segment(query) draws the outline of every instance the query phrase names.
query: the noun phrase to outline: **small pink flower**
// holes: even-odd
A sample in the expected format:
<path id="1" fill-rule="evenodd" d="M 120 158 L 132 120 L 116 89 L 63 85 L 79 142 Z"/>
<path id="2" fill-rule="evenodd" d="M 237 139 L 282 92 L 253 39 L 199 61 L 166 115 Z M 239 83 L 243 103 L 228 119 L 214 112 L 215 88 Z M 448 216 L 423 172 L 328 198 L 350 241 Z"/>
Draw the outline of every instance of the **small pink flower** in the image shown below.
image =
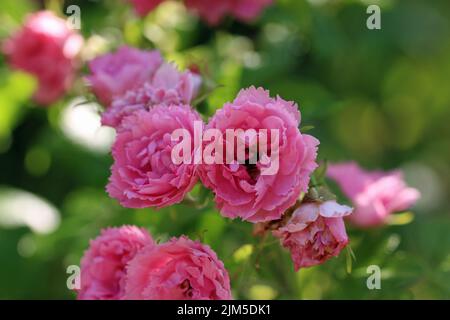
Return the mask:
<path id="1" fill-rule="evenodd" d="M 127 92 L 123 96 L 115 98 L 110 105 L 102 115 L 102 124 L 117 128 L 120 124 L 123 118 L 138 110 L 147 110 L 156 105 L 171 105 L 190 104 L 197 94 L 201 83 L 201 77 L 189 71 L 179 72 L 173 64 L 163 63 L 154 74 L 153 77 L 141 86 Z"/>
<path id="2" fill-rule="evenodd" d="M 234 102 L 225 104 L 223 108 L 218 110 L 207 126 L 206 130 L 214 128 L 219 130 L 224 138 L 223 146 L 231 143 L 225 139 L 227 129 L 241 129 L 245 131 L 255 129 L 261 140 L 261 130 L 266 130 L 268 137 L 273 141 L 266 143 L 271 166 L 278 161 L 278 169 L 270 174 L 262 174 L 267 168 L 267 161 L 263 154 L 259 154 L 256 164 L 240 161 L 235 154 L 235 162 L 224 161 L 224 164 L 202 164 L 200 172 L 200 177 L 205 186 L 211 189 L 215 194 L 215 201 L 223 216 L 231 218 L 239 217 L 254 223 L 279 219 L 286 210 L 294 204 L 302 191 L 306 192 L 308 188 L 309 176 L 317 166 L 316 160 L 318 140 L 309 135 L 301 134 L 298 128 L 300 124 L 300 114 L 295 103 L 285 101 L 279 97 L 271 98 L 267 90 L 252 87 L 246 90 L 241 90 Z M 271 146 L 275 138 L 271 135 L 272 130 L 279 133 L 278 157 L 273 157 L 275 153 Z"/>
<path id="3" fill-rule="evenodd" d="M 163 59 L 158 51 L 149 51 L 141 50 L 125 46 L 123 46 L 114 53 L 109 53 L 96 58 L 89 62 L 89 66 L 91 73 L 86 79 L 91 86 L 94 93 L 102 104 L 109 106 L 113 98 L 124 94 L 129 90 L 137 88 L 150 79 L 162 63 Z"/>
<path id="4" fill-rule="evenodd" d="M 80 300 L 117 300 L 123 298 L 126 282 L 126 266 L 131 259 L 145 246 L 153 246 L 154 242 L 148 232 L 144 229 L 133 226 L 123 226 L 116 228 L 110 228 L 102 230 L 100 236 L 90 242 L 90 247 L 85 253 L 81 261 L 81 287 L 77 292 L 77 298 Z"/>
<path id="5" fill-rule="evenodd" d="M 128 1 L 132 3 L 137 14 L 143 17 L 147 15 L 148 13 L 152 11 L 161 3 L 165 1 L 166 0 L 130 0 Z"/>
<path id="6" fill-rule="evenodd" d="M 25 71 L 35 76 L 38 82 L 38 87 L 33 99 L 38 103 L 44 105 L 48 105 L 58 100 L 72 85 L 75 75 L 77 64 L 75 59 L 83 44 L 83 38 L 72 30 L 66 26 L 66 22 L 49 11 L 41 11 L 28 16 L 23 26 L 20 30 L 4 43 L 3 50 L 11 67 L 16 69 Z"/>
<path id="7" fill-rule="evenodd" d="M 259 16 L 263 9 L 268 6 L 274 1 L 270 0 L 223 0 L 219 1 L 201 0 L 185 0 L 186 6 L 190 9 L 198 13 L 205 21 L 211 25 L 217 25 L 226 15 L 231 15 L 243 21 L 247 22 L 252 20 Z"/>
<path id="8" fill-rule="evenodd" d="M 186 237 L 174 238 L 163 244 L 144 248 L 129 264 L 128 271 L 128 280 L 124 299 L 141 300 L 155 300 L 230 300 L 231 296 L 229 276 L 223 264 L 209 247 L 197 241 L 192 241 Z"/>
<path id="9" fill-rule="evenodd" d="M 323 263 L 333 257 L 338 256 L 341 251 L 348 243 L 348 239 L 345 228 L 343 217 L 351 214 L 352 208 L 344 205 L 340 205 L 334 201 L 327 201 L 323 203 L 308 203 L 302 204 L 294 211 L 292 216 L 285 226 L 273 231 L 274 236 L 280 238 L 283 246 L 290 250 L 296 271 L 304 267 L 309 267 Z"/>
<path id="10" fill-rule="evenodd" d="M 171 134 L 177 129 L 185 129 L 194 138 L 194 121 L 201 121 L 199 115 L 188 106 L 170 106 L 158 105 L 148 111 L 138 110 L 123 120 L 114 144 L 112 148 L 114 163 L 111 169 L 112 173 L 107 187 L 107 191 L 111 197 L 118 199 L 123 206 L 130 208 L 142 208 L 151 207 L 162 208 L 182 201 L 186 193 L 190 191 L 197 181 L 197 164 L 175 164 L 172 160 L 172 149 L 178 143 L 171 140 Z M 192 158 L 195 151 L 192 146 Z"/>
<path id="11" fill-rule="evenodd" d="M 327 176 L 336 181 L 341 188 L 343 192 L 352 202 L 355 207 L 355 211 L 349 219 L 354 225 L 361 227 L 372 227 L 385 224 L 392 213 L 406 210 L 414 204 L 419 198 L 420 194 L 416 189 L 408 187 L 404 182 L 402 173 L 399 171 L 386 172 L 378 171 L 369 172 L 362 169 L 354 162 L 330 165 L 329 164 Z"/>

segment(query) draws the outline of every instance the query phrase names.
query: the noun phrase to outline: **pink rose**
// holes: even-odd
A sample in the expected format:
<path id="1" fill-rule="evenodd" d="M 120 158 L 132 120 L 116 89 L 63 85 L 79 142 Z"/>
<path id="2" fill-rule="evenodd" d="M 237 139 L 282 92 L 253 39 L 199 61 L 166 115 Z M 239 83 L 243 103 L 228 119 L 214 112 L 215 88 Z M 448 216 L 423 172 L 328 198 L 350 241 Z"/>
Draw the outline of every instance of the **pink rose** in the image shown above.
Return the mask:
<path id="1" fill-rule="evenodd" d="M 185 0 L 186 6 L 190 9 L 198 13 L 205 21 L 211 25 L 216 25 L 227 15 L 231 15 L 246 22 L 250 21 L 258 17 L 263 9 L 272 3 L 272 0 L 223 0 L 219 1 L 203 0 Z"/>
<path id="2" fill-rule="evenodd" d="M 89 62 L 90 75 L 86 77 L 87 82 L 91 85 L 94 93 L 102 104 L 109 106 L 113 98 L 125 94 L 127 91 L 138 87 L 150 79 L 162 63 L 163 59 L 158 51 L 149 51 L 141 50 L 125 46 L 123 46 L 114 53 L 109 53 L 96 58 Z"/>
<path id="3" fill-rule="evenodd" d="M 308 188 L 309 176 L 317 166 L 316 160 L 318 140 L 309 135 L 301 134 L 298 128 L 300 124 L 300 114 L 295 103 L 285 101 L 279 97 L 271 98 L 266 90 L 252 87 L 240 92 L 234 102 L 225 104 L 223 108 L 218 110 L 207 126 L 205 132 L 213 128 L 218 129 L 222 134 L 225 147 L 233 142 L 226 138 L 227 129 L 242 130 L 246 131 L 254 129 L 258 138 L 262 140 L 262 131 L 267 131 L 267 154 L 257 154 L 257 162 L 252 164 L 247 157 L 245 161 L 240 160 L 236 154 L 231 154 L 235 162 L 223 161 L 225 164 L 202 164 L 200 172 L 200 177 L 205 186 L 211 189 L 215 194 L 215 202 L 223 215 L 230 218 L 238 217 L 254 223 L 279 219 L 288 208 L 294 205 L 301 192 L 306 192 Z M 274 139 L 273 132 L 278 132 L 279 143 Z M 268 167 L 277 168 L 268 173 Z M 249 157 L 248 149 L 245 156 Z M 277 153 L 275 148 L 278 144 Z"/>
<path id="4" fill-rule="evenodd" d="M 166 0 L 129 0 L 132 4 L 133 5 L 136 12 L 138 14 L 143 17 L 147 15 L 148 13 L 152 11 L 161 3 Z"/>
<path id="5" fill-rule="evenodd" d="M 352 208 L 344 205 L 340 205 L 334 201 L 327 201 L 323 203 L 306 203 L 302 204 L 294 211 L 292 216 L 285 226 L 273 231 L 274 236 L 280 238 L 283 246 L 290 250 L 292 259 L 294 262 L 296 272 L 302 267 L 309 267 L 320 264 L 333 257 L 338 256 L 341 251 L 348 243 L 348 239 L 345 228 L 343 217 L 351 214 Z"/>
<path id="6" fill-rule="evenodd" d="M 131 208 L 137 208 L 154 207 L 159 208 L 171 205 L 182 201 L 186 193 L 190 191 L 197 181 L 197 164 L 175 164 L 172 158 L 172 148 L 178 143 L 170 138 L 175 129 L 184 129 L 194 138 L 194 121 L 201 121 L 199 115 L 188 106 L 170 106 L 158 105 L 148 111 L 138 110 L 123 120 L 114 144 L 112 148 L 114 163 L 111 169 L 112 173 L 107 187 L 107 191 L 111 197 L 118 199 L 123 206 Z M 192 156 L 195 150 L 191 146 Z"/>
<path id="7" fill-rule="evenodd" d="M 147 247 L 143 250 L 129 263 L 128 272 L 128 280 L 125 295 L 125 299 L 140 300 L 170 300 L 231 300 L 229 276 L 223 264 L 209 247 L 197 241 L 192 241 L 186 237 L 174 238 L 163 244 Z"/>
<path id="8" fill-rule="evenodd" d="M 81 261 L 81 287 L 77 292 L 77 298 L 80 300 L 115 300 L 123 298 L 126 281 L 126 266 L 131 259 L 145 246 L 153 246 L 154 242 L 148 232 L 144 229 L 133 226 L 121 226 L 123 227 L 105 229 L 101 231 L 101 235 L 95 239 L 90 241 L 90 247 L 85 253 Z"/>
<path id="9" fill-rule="evenodd" d="M 163 63 L 149 81 L 134 90 L 130 90 L 122 96 L 114 99 L 111 104 L 102 115 L 102 124 L 117 128 L 120 124 L 123 118 L 137 110 L 147 110 L 156 105 L 171 105 L 190 104 L 197 94 L 201 83 L 201 77 L 189 71 L 179 72 L 173 64 Z"/>
<path id="10" fill-rule="evenodd" d="M 347 163 L 329 165 L 327 175 L 332 179 L 336 181 L 341 188 L 343 192 L 352 202 L 355 207 L 355 213 L 350 217 L 350 221 L 357 226 L 362 227 L 371 227 L 385 224 L 392 213 L 406 210 L 414 204 L 421 195 L 416 189 L 408 187 L 403 180 L 401 171 L 386 172 L 378 171 L 368 172 L 363 170 L 354 162 Z"/>
<path id="11" fill-rule="evenodd" d="M 20 30 L 4 43 L 3 50 L 11 67 L 16 69 L 25 71 L 35 76 L 38 82 L 38 87 L 33 99 L 38 103 L 44 105 L 48 105 L 58 100 L 71 86 L 75 77 L 76 67 L 76 56 L 82 47 L 83 41 L 82 37 L 66 26 L 66 22 L 49 11 L 41 11 L 28 16 L 23 26 Z"/>

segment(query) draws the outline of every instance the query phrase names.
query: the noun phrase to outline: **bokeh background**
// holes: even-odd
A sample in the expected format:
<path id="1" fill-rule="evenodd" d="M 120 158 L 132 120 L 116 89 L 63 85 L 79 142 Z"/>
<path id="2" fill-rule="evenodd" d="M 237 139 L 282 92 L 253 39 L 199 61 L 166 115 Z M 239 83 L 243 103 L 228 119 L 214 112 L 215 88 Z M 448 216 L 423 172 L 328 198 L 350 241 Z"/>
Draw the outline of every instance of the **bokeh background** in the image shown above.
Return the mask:
<path id="1" fill-rule="evenodd" d="M 66 267 L 78 264 L 90 238 L 96 237 L 102 227 L 125 224 L 145 225 L 158 240 L 183 234 L 202 240 L 216 251 L 230 272 L 234 298 L 252 299 L 450 299 L 450 208 L 449 199 L 450 167 L 450 2 L 446 0 L 421 1 L 411 0 L 278 0 L 255 23 L 243 24 L 230 19 L 213 29 L 186 11 L 181 2 L 169 1 L 143 19 L 138 18 L 123 0 L 95 0 L 64 1 L 46 1 L 46 6 L 62 15 L 70 4 L 78 4 L 81 9 L 82 32 L 87 42 L 81 57 L 86 61 L 99 54 L 126 44 L 142 48 L 159 48 L 168 60 L 174 61 L 182 67 L 198 65 L 209 88 L 216 87 L 198 107 L 206 115 L 210 115 L 225 102 L 233 99 L 241 87 L 260 85 L 285 98 L 298 101 L 302 114 L 302 126 L 315 126 L 309 132 L 321 140 L 319 158 L 334 161 L 354 159 L 367 168 L 403 168 L 408 183 L 421 191 L 422 197 L 410 214 L 400 215 L 393 225 L 366 231 L 349 229 L 354 260 L 347 251 L 321 266 L 295 272 L 289 256 L 272 237 L 264 243 L 253 237 L 251 224 L 222 218 L 209 200 L 200 206 L 178 205 L 160 211 L 123 209 L 104 190 L 112 160 L 108 150 L 114 134 L 99 125 L 98 106 L 93 103 L 80 103 L 90 98 L 81 79 L 85 66 L 80 72 L 80 79 L 66 98 L 46 109 L 37 107 L 30 99 L 35 83 L 31 77 L 8 69 L 3 55 L 0 59 L 0 299 L 72 299 L 76 297 L 66 286 Z M 21 0 L 1 0 L 0 5 L 0 39 L 4 39 L 19 26 L 26 13 L 41 8 L 43 1 Z M 382 10 L 382 30 L 368 30 L 366 26 L 368 4 L 378 4 Z M 382 290 L 369 290 L 366 285 L 368 265 L 379 265 L 382 271 Z"/>

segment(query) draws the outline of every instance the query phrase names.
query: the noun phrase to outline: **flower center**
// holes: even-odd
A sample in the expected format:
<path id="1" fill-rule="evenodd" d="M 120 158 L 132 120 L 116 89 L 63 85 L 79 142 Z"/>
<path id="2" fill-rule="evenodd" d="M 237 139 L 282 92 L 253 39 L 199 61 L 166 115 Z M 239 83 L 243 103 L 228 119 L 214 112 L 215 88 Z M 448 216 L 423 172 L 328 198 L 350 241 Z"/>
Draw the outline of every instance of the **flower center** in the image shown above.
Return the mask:
<path id="1" fill-rule="evenodd" d="M 187 279 L 185 279 L 179 286 L 182 291 L 183 291 L 183 295 L 188 298 L 191 299 L 193 296 L 192 288 L 189 280 Z"/>

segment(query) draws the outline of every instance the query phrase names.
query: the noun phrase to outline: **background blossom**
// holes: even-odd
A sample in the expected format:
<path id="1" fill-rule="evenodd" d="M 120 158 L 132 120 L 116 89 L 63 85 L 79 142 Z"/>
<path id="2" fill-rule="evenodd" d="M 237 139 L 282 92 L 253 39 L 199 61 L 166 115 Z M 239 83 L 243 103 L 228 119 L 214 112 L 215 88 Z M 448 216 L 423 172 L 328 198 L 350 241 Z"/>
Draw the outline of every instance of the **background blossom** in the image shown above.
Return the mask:
<path id="1" fill-rule="evenodd" d="M 224 19 L 227 15 L 233 16 L 242 21 L 248 22 L 257 18 L 266 7 L 272 4 L 273 0 L 192 0 L 184 0 L 186 7 L 196 13 L 210 25 L 216 25 Z M 129 0 L 132 4 L 136 12 L 141 16 L 145 16 L 157 7 L 161 3 L 165 0 Z"/>
<path id="2" fill-rule="evenodd" d="M 355 207 L 355 213 L 349 218 L 353 224 L 362 227 L 371 227 L 385 224 L 392 213 L 406 210 L 412 206 L 419 198 L 420 194 L 416 189 L 408 187 L 404 182 L 402 173 L 399 171 L 386 172 L 376 171 L 369 172 L 362 169 L 354 162 L 335 164 L 329 165 L 327 174 L 331 179 L 335 180 L 342 189 L 343 193 L 350 199 Z"/>
<path id="3" fill-rule="evenodd" d="M 107 108 L 115 97 L 120 96 L 124 94 L 129 90 L 139 87 L 151 78 L 155 72 L 163 62 L 162 58 L 159 52 L 155 50 L 151 51 L 141 50 L 126 46 L 122 46 L 116 52 L 103 55 L 96 58 L 89 62 L 89 67 L 91 74 L 86 77 L 87 82 L 91 86 L 92 90 L 102 104 Z"/>
<path id="4" fill-rule="evenodd" d="M 50 11 L 41 11 L 28 15 L 21 29 L 6 41 L 3 46 L 3 51 L 7 57 L 9 65 L 15 69 L 22 70 L 31 74 L 36 77 L 38 83 L 38 87 L 33 97 L 37 103 L 44 105 L 48 105 L 56 101 L 63 96 L 65 92 L 69 90 L 74 80 L 77 64 L 76 57 L 81 49 L 83 42 L 83 38 L 78 34 L 66 26 L 66 21 L 58 17 Z"/>
<path id="5" fill-rule="evenodd" d="M 145 16 L 146 15 L 153 10 L 161 3 L 166 0 L 129 0 L 132 4 L 137 13 L 141 16 Z"/>
<path id="6" fill-rule="evenodd" d="M 179 105 L 190 104 L 197 94 L 201 83 L 201 77 L 189 71 L 181 72 L 172 64 L 167 63 L 163 63 L 154 74 L 153 77 L 142 85 L 132 90 L 127 91 L 125 94 L 114 99 L 109 107 L 102 114 L 102 124 L 114 127 L 118 127 L 123 119 L 137 110 L 148 110 L 155 105 Z"/>
<path id="7" fill-rule="evenodd" d="M 194 11 L 210 25 L 217 25 L 225 16 L 229 15 L 233 16 L 242 21 L 248 22 L 258 17 L 261 13 L 263 9 L 271 4 L 273 0 L 224 0 L 220 1 L 196 0 L 185 0 L 186 6 L 190 9 Z"/>

